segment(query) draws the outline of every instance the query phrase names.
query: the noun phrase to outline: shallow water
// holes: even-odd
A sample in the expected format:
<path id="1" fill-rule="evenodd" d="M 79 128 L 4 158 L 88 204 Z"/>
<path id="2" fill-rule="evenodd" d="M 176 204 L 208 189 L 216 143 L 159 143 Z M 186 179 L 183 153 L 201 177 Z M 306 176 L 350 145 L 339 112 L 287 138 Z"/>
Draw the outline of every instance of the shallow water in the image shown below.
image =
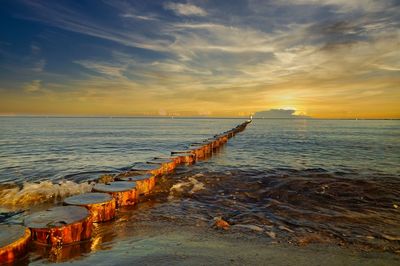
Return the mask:
<path id="1" fill-rule="evenodd" d="M 88 180 L 97 174 L 116 171 L 130 166 L 135 162 L 142 162 L 163 154 L 169 155 L 170 150 L 182 149 L 186 144 L 203 139 L 239 124 L 242 120 L 188 119 L 151 119 L 129 118 L 47 118 L 43 117 L 27 118 L 0 117 L 0 124 L 2 129 L 0 133 L 0 183 L 50 180 L 57 181 L 62 180 L 79 181 Z"/>
<path id="2" fill-rule="evenodd" d="M 221 217 L 232 225 L 269 238 L 274 241 L 295 243 L 301 245 L 316 242 L 358 247 L 367 250 L 383 250 L 400 253 L 400 121 L 288 120 L 254 120 L 245 131 L 237 135 L 213 156 L 194 165 L 178 168 L 174 174 L 162 178 L 154 193 L 143 201 L 141 205 L 127 214 L 127 220 L 163 220 L 209 226 L 215 217 Z M 101 174 L 119 172 L 132 166 L 136 162 L 143 162 L 160 155 L 168 155 L 170 151 L 184 149 L 190 144 L 231 128 L 243 121 L 234 119 L 163 119 L 111 118 L 0 118 L 2 129 L 0 136 L 0 206 L 4 209 L 15 209 L 12 203 L 17 194 L 24 199 L 18 202 L 18 206 L 60 201 L 63 197 L 87 190 L 87 181 L 97 179 Z M 114 233 L 124 235 L 118 229 L 110 228 L 99 234 L 108 235 Z"/>

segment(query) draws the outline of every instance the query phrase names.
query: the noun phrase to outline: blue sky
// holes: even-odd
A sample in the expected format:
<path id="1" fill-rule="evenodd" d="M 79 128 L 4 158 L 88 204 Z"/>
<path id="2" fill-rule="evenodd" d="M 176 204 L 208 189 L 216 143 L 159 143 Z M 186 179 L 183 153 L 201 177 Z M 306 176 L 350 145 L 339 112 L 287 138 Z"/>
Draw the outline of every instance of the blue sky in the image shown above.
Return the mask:
<path id="1" fill-rule="evenodd" d="M 398 115 L 400 57 L 399 48 L 400 1 L 341 0 L 207 1 L 14 1 L 3 1 L 0 13 L 1 32 L 0 39 L 0 86 L 2 114 L 77 114 L 150 115 L 159 114 L 237 116 L 274 108 L 294 108 L 300 113 L 326 117 L 362 116 L 367 117 L 393 117 Z M 370 105 L 376 106 L 376 110 L 367 110 Z"/>

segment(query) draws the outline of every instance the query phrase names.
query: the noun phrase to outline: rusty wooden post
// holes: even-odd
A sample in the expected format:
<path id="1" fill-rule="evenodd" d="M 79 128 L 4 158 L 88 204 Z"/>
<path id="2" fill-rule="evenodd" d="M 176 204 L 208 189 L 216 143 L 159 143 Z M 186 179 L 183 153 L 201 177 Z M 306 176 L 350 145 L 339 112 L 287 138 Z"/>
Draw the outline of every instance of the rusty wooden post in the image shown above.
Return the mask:
<path id="1" fill-rule="evenodd" d="M 93 188 L 94 193 L 95 192 L 101 192 L 110 194 L 115 198 L 117 207 L 132 205 L 136 204 L 138 202 L 138 198 L 139 194 L 137 192 L 136 187 L 136 183 L 134 182 L 130 182 L 117 181 L 108 183 L 104 184 L 97 183 Z"/>
<path id="2" fill-rule="evenodd" d="M 191 149 L 194 154 L 195 154 L 197 159 L 203 159 L 205 156 L 205 148 L 202 146 L 196 146 L 194 147 L 190 147 L 190 151 Z"/>
<path id="3" fill-rule="evenodd" d="M 203 142 L 199 143 L 194 143 L 190 144 L 190 149 L 202 149 L 202 155 L 203 157 L 207 157 L 212 151 L 208 142 Z"/>
<path id="4" fill-rule="evenodd" d="M 222 134 L 214 136 L 219 139 L 220 143 L 224 144 L 228 141 L 228 137 L 226 135 Z"/>
<path id="5" fill-rule="evenodd" d="M 189 164 L 196 162 L 197 158 L 195 154 L 194 154 L 192 150 L 184 150 L 182 151 L 173 151 L 172 150 L 171 155 L 180 157 L 181 162 L 183 162 Z"/>
<path id="6" fill-rule="evenodd" d="M 185 162 L 182 162 L 180 157 L 178 156 L 158 156 L 153 158 L 155 159 L 153 160 L 164 159 L 168 159 L 174 162 L 177 167 L 180 163 L 181 164 Z"/>
<path id="7" fill-rule="evenodd" d="M 226 132 L 227 135 L 229 139 L 233 137 L 234 135 L 234 131 L 232 130 L 230 130 Z"/>
<path id="8" fill-rule="evenodd" d="M 220 139 L 215 138 L 211 138 L 207 140 L 210 141 L 212 143 L 212 147 L 213 151 L 219 148 L 221 144 L 219 140 Z"/>
<path id="9" fill-rule="evenodd" d="M 30 240 L 31 234 L 30 230 L 28 228 L 18 225 L 10 225 L 2 224 L 0 227 L 0 264 L 10 263 L 19 259 L 23 258 L 26 254 L 28 250 L 28 245 Z"/>
<path id="10" fill-rule="evenodd" d="M 182 162 L 186 164 L 192 164 L 196 162 L 196 156 L 193 154 L 181 154 L 183 155 L 179 155 L 179 157 L 181 161 Z"/>
<path id="11" fill-rule="evenodd" d="M 87 208 L 92 216 L 93 222 L 101 222 L 108 221 L 114 218 L 115 216 L 116 202 L 114 198 L 110 195 L 106 193 L 86 193 L 82 194 L 69 197 L 64 200 L 64 204 L 71 205 L 81 206 Z"/>
<path id="12" fill-rule="evenodd" d="M 206 147 L 206 150 L 207 154 L 211 155 L 213 153 L 214 149 L 214 143 L 213 141 L 205 140 L 204 142 L 203 140 L 203 145 L 207 146 Z"/>
<path id="13" fill-rule="evenodd" d="M 161 165 L 154 164 L 140 163 L 138 164 L 137 164 L 130 169 L 129 172 L 136 172 L 142 174 L 147 174 L 147 173 L 151 174 L 155 176 L 159 176 L 163 174 L 163 169 Z"/>
<path id="14" fill-rule="evenodd" d="M 115 178 L 119 181 L 132 182 L 133 180 L 136 184 L 136 188 L 139 195 L 143 194 L 145 195 L 151 192 L 153 189 L 155 185 L 155 176 L 151 174 L 146 174 L 142 175 L 119 175 Z"/>
<path id="15" fill-rule="evenodd" d="M 62 206 L 60 207 L 54 207 L 47 210 L 31 214 L 24 221 L 25 225 L 31 229 L 31 239 L 41 244 L 57 246 L 81 241 L 90 239 L 92 231 L 92 220 L 89 212 L 86 208 L 77 206 Z"/>
<path id="16" fill-rule="evenodd" d="M 147 162 L 148 164 L 159 165 L 161 166 L 162 170 L 162 174 L 167 174 L 173 172 L 177 165 L 174 160 L 168 159 L 154 159 L 152 160 Z"/>

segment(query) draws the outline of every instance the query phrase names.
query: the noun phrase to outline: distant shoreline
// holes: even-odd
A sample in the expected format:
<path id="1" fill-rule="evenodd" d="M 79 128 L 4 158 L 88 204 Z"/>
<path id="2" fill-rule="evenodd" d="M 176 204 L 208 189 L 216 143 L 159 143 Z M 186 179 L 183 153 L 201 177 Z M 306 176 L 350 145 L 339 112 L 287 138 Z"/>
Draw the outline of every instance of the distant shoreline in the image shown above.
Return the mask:
<path id="1" fill-rule="evenodd" d="M 40 115 L 0 115 L 0 118 L 98 118 L 121 119 L 179 119 L 217 119 L 215 120 L 222 119 L 243 119 L 248 118 L 247 116 L 239 117 L 206 117 L 192 116 L 194 117 L 186 116 L 178 116 L 180 117 L 172 116 L 76 116 Z M 312 117 L 306 118 L 271 118 L 253 117 L 253 120 L 352 120 L 373 120 L 377 121 L 382 120 L 400 120 L 400 118 L 310 118 Z"/>

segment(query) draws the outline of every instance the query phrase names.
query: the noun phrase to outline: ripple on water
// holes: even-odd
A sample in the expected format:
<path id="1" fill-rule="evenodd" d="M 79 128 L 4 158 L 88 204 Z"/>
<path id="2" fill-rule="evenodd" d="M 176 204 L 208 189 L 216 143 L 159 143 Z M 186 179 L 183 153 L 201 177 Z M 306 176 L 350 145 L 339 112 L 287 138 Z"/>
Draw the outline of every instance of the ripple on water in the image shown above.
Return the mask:
<path id="1" fill-rule="evenodd" d="M 199 172 L 198 168 L 164 180 L 152 196 L 158 204 L 153 209 L 138 215 L 151 216 L 145 219 L 168 219 L 172 217 L 194 223 L 203 220 L 211 221 L 215 217 L 222 217 L 232 225 L 241 225 L 237 228 L 262 228 L 266 236 L 303 245 L 313 242 L 333 243 L 343 245 L 353 245 L 364 249 L 385 250 L 395 252 L 400 251 L 400 211 L 399 207 L 400 190 L 400 180 L 379 176 L 363 177 L 363 179 L 334 174 L 320 168 L 302 170 L 280 169 L 267 172 L 246 171 L 222 172 Z"/>

